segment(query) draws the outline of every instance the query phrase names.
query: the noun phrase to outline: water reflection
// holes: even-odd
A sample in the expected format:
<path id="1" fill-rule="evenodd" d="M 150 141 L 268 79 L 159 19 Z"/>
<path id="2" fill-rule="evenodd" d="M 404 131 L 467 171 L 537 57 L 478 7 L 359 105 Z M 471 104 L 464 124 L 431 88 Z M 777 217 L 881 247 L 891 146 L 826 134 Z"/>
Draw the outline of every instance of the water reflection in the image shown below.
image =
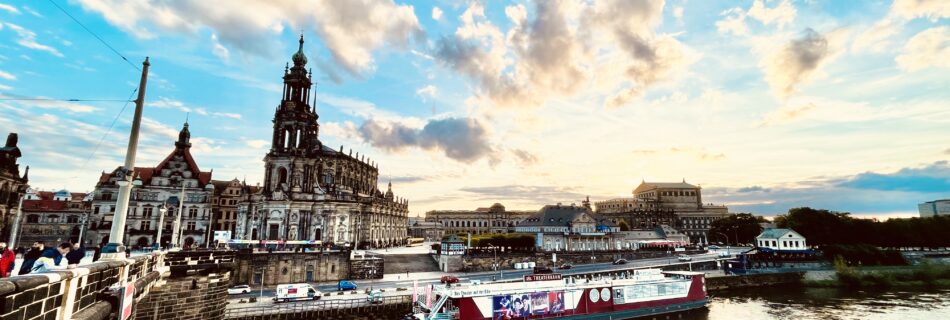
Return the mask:
<path id="1" fill-rule="evenodd" d="M 857 319 L 863 320 L 892 319 L 908 320 L 921 319 L 950 319 L 950 290 L 922 291 L 852 291 L 829 288 L 796 288 L 792 287 L 748 290 L 711 295 L 711 302 L 707 311 L 686 315 L 669 317 L 673 319 L 705 320 L 746 319 L 754 320 L 763 319 Z"/>

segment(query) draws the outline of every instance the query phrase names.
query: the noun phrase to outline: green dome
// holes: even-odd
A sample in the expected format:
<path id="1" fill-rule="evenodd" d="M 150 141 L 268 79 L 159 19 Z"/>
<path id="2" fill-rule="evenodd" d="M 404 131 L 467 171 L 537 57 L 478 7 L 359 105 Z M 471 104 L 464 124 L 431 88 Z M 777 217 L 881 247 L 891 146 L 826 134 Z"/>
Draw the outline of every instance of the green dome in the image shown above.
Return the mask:
<path id="1" fill-rule="evenodd" d="M 307 61 L 307 57 L 305 55 L 303 51 L 303 45 L 304 41 L 303 36 L 302 34 L 299 41 L 299 48 L 297 52 L 292 56 L 292 62 L 293 60 L 295 66 L 301 66 L 306 65 Z"/>

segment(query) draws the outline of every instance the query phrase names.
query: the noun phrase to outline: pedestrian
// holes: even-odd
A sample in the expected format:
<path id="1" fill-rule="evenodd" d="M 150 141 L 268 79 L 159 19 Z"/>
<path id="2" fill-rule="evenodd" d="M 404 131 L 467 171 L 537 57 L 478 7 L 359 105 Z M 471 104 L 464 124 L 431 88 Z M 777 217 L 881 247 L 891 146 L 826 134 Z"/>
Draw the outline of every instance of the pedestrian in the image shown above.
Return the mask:
<path id="1" fill-rule="evenodd" d="M 69 253 L 72 248 L 72 244 L 65 242 L 59 245 L 55 248 L 49 248 L 43 251 L 40 258 L 38 258 L 32 268 L 31 272 L 44 272 L 61 269 L 65 269 L 66 267 L 60 265 L 63 259 L 63 256 Z"/>
<path id="2" fill-rule="evenodd" d="M 9 249 L 5 242 L 0 242 L 0 278 L 5 278 L 12 275 L 12 272 L 14 269 L 16 253 Z"/>
<path id="3" fill-rule="evenodd" d="M 74 243 L 71 250 L 66 256 L 67 261 L 69 266 L 72 268 L 78 265 L 85 256 L 86 254 L 86 249 L 79 243 Z"/>
<path id="4" fill-rule="evenodd" d="M 41 256 L 45 248 L 44 244 L 38 242 L 34 242 L 32 248 L 23 255 L 23 262 L 21 266 L 19 271 L 19 275 L 29 274 L 32 270 L 35 263 Z"/>
<path id="5" fill-rule="evenodd" d="M 99 260 L 101 256 L 101 247 L 95 247 L 94 250 L 93 258 L 93 262 L 95 262 Z"/>

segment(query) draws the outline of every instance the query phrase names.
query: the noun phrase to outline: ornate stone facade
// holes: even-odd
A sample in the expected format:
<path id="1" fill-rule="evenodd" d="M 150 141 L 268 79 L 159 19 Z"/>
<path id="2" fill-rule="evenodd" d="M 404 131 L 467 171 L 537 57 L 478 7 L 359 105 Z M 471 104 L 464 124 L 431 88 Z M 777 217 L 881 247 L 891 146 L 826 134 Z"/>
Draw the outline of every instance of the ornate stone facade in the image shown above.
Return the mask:
<path id="1" fill-rule="evenodd" d="M 87 193 L 72 193 L 66 190 L 60 190 L 55 192 L 45 191 L 35 191 L 31 189 L 27 193 L 23 206 L 23 214 L 18 244 L 20 246 L 27 246 L 36 241 L 44 243 L 49 247 L 65 241 L 73 242 L 78 241 L 85 219 L 91 208 L 91 197 L 87 197 Z M 89 245 L 90 241 L 84 244 Z"/>
<path id="2" fill-rule="evenodd" d="M 20 149 L 17 147 L 18 137 L 16 133 L 10 133 L 7 138 L 6 143 L 0 150 L 0 238 L 5 240 L 9 238 L 10 231 L 20 199 L 28 188 L 28 177 L 29 167 L 27 166 L 25 171 L 22 176 L 20 174 L 19 165 L 17 161 L 22 155 Z"/>
<path id="3" fill-rule="evenodd" d="M 385 194 L 378 189 L 378 166 L 366 157 L 352 152 L 344 153 L 342 145 L 338 150 L 323 145 L 318 136 L 319 129 L 318 116 L 310 104 L 312 81 L 306 67 L 307 59 L 303 52 L 303 38 L 301 37 L 299 51 L 292 56 L 293 66 L 285 69 L 282 100 L 275 110 L 271 150 L 264 157 L 265 166 L 264 183 L 258 192 L 246 194 L 239 205 L 235 239 L 314 240 L 341 245 L 357 244 L 361 247 L 379 247 L 405 244 L 409 202 L 393 195 L 390 184 Z"/>
<path id="4" fill-rule="evenodd" d="M 537 212 L 533 210 L 517 211 L 507 211 L 504 206 L 499 203 L 496 203 L 487 208 L 483 207 L 472 210 L 434 210 L 426 213 L 425 222 L 436 222 L 441 223 L 446 234 L 461 233 L 481 234 L 486 233 L 506 233 L 511 231 L 516 225 Z"/>
<path id="5" fill-rule="evenodd" d="M 701 188 L 684 181 L 679 183 L 655 182 L 643 182 L 632 191 L 633 198 L 621 198 L 602 201 L 595 203 L 598 213 L 626 222 L 633 228 L 651 228 L 660 225 L 669 225 L 686 234 L 692 243 L 709 243 L 709 237 L 708 233 L 712 222 L 728 215 L 728 208 L 722 205 L 706 204 L 702 202 Z"/>
<path id="6" fill-rule="evenodd" d="M 164 226 L 161 242 L 166 247 L 172 238 L 173 224 L 179 211 L 180 201 L 184 200 L 183 213 L 181 220 L 179 241 L 181 245 L 190 247 L 206 245 L 211 217 L 211 201 L 214 187 L 211 183 L 212 172 L 201 171 L 190 152 L 190 131 L 185 123 L 173 150 L 164 160 L 155 167 L 135 167 L 133 184 L 126 223 L 127 232 L 124 242 L 127 246 L 138 247 L 152 246 L 156 241 L 157 232 L 161 221 Z M 116 183 L 119 179 L 117 175 L 119 168 L 110 173 L 102 172 L 93 194 L 89 240 L 93 240 L 97 243 L 105 243 L 108 239 L 115 211 L 119 187 Z M 160 219 L 163 208 L 166 212 L 164 219 Z"/>
<path id="7" fill-rule="evenodd" d="M 243 194 L 244 186 L 242 182 L 235 178 L 229 181 L 215 180 L 211 180 L 214 187 L 212 202 L 212 210 L 213 214 L 212 219 L 212 231 L 231 231 L 232 236 L 235 233 L 237 217 L 237 207 Z"/>

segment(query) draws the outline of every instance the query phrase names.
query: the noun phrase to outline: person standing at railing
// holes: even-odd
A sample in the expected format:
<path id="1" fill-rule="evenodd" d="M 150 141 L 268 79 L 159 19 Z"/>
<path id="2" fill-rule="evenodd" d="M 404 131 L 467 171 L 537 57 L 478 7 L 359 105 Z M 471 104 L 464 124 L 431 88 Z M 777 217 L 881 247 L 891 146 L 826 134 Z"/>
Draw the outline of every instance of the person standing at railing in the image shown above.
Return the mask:
<path id="1" fill-rule="evenodd" d="M 72 268 L 76 267 L 86 255 L 86 249 L 81 244 L 77 242 L 78 243 L 74 243 L 70 252 L 65 255 L 69 267 Z"/>
<path id="2" fill-rule="evenodd" d="M 5 278 L 11 275 L 14 269 L 16 253 L 9 249 L 5 242 L 0 242 L 0 278 Z"/>
<path id="3" fill-rule="evenodd" d="M 41 257 L 36 260 L 31 272 L 43 272 L 61 269 L 65 269 L 65 266 L 60 265 L 63 259 L 63 256 L 69 253 L 72 248 L 72 244 L 65 242 L 54 248 L 49 248 L 42 252 Z"/>
<path id="4" fill-rule="evenodd" d="M 21 275 L 29 274 L 32 270 L 35 263 L 41 256 L 45 248 L 43 243 L 38 242 L 34 242 L 32 248 L 23 255 L 23 262 L 21 266 L 18 274 Z"/>

